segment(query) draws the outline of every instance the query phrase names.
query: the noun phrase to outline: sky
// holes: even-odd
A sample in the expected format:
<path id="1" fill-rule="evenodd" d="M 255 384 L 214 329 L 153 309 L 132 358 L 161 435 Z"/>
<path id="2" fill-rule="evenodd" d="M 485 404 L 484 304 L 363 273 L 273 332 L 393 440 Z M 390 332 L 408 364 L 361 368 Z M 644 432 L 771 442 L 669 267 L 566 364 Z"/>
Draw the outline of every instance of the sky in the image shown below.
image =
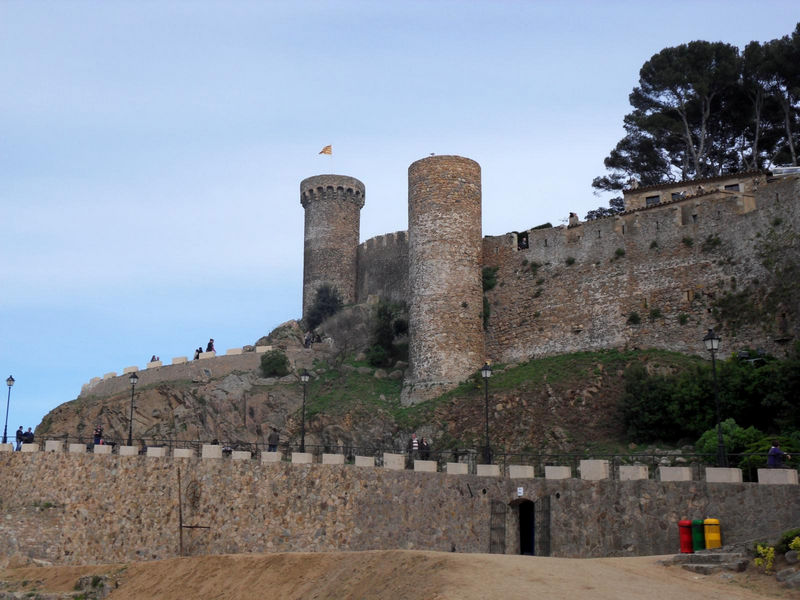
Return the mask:
<path id="1" fill-rule="evenodd" d="M 361 240 L 407 228 L 407 168 L 432 153 L 464 155 L 482 165 L 483 235 L 499 235 L 549 222 L 559 226 L 572 211 L 582 216 L 609 200 L 592 194 L 591 179 L 604 173 L 603 160 L 623 135 L 622 122 L 642 64 L 661 49 L 694 40 L 723 41 L 743 48 L 750 40 L 766 41 L 790 34 L 800 17 L 797 1 L 753 0 L 685 1 L 338 0 L 334 1 L 0 0 L 0 381 L 13 374 L 8 412 L 0 410 L 11 436 L 18 426 L 35 427 L 50 410 L 74 398 L 91 378 L 132 366 L 143 368 L 153 354 L 166 364 L 214 338 L 218 353 L 252 343 L 282 323 L 301 316 L 303 224 L 298 185 L 306 177 L 330 172 L 355 177 L 366 185 L 366 203 L 361 212 Z M 317 154 L 330 143 L 333 155 Z"/>

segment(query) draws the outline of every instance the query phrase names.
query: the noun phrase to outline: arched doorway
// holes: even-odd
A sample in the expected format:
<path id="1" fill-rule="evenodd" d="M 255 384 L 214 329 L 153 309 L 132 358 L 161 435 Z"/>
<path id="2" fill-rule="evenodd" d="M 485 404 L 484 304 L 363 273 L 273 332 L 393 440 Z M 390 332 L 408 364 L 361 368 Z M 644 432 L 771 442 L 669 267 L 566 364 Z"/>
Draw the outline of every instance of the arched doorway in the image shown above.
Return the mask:
<path id="1" fill-rule="evenodd" d="M 523 500 L 518 504 L 519 524 L 519 547 L 521 555 L 535 555 L 535 507 L 534 502 L 527 500 Z"/>

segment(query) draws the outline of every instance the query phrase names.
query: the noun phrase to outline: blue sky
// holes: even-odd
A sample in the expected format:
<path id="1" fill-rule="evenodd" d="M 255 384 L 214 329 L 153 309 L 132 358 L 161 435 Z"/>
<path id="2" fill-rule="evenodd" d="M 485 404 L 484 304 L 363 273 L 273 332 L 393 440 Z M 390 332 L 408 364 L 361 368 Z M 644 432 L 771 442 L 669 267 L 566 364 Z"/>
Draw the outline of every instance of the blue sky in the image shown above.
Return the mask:
<path id="1" fill-rule="evenodd" d="M 559 225 L 572 210 L 582 216 L 606 200 L 592 195 L 591 178 L 603 173 L 602 161 L 622 135 L 622 120 L 641 65 L 662 48 L 698 39 L 743 45 L 788 35 L 800 19 L 796 1 L 692 1 L 349 1 L 72 1 L 0 0 L 0 377 L 15 376 L 8 421 L 9 434 L 20 425 L 35 427 L 49 410 L 76 397 L 88 379 L 135 364 L 142 368 L 154 353 L 167 363 L 215 337 L 218 352 L 251 343 L 283 322 L 300 316 L 303 237 L 299 182 L 322 172 L 355 176 L 367 185 L 361 239 L 407 228 L 407 167 L 430 153 L 463 155 L 482 166 L 484 236 L 526 229 L 547 221 Z M 333 144 L 333 156 L 317 154 L 326 144 Z"/>

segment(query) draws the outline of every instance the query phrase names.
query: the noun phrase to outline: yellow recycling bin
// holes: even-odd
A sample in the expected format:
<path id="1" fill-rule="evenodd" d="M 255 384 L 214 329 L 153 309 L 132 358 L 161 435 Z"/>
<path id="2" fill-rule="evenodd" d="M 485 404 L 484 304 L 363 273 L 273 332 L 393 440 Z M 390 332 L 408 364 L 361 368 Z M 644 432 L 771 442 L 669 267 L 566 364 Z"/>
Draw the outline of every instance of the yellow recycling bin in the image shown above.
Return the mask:
<path id="1" fill-rule="evenodd" d="M 721 531 L 719 521 L 718 519 L 708 518 L 704 520 L 704 529 L 705 545 L 707 549 L 718 548 L 722 546 L 721 541 Z"/>

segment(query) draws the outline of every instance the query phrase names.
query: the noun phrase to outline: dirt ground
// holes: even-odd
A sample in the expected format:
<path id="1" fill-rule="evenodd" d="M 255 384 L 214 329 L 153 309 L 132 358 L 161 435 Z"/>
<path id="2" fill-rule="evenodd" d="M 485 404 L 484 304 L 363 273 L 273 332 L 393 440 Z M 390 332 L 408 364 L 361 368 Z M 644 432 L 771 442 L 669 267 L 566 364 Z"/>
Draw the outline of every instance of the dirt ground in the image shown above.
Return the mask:
<path id="1" fill-rule="evenodd" d="M 80 577 L 94 576 L 96 586 L 101 579 L 113 590 L 107 597 L 113 600 L 174 599 L 198 598 L 220 600 L 260 600 L 264 598 L 338 600 L 352 599 L 479 600 L 491 599 L 518 600 L 542 597 L 611 600 L 671 599 L 688 600 L 712 599 L 745 600 L 768 598 L 800 598 L 800 592 L 784 588 L 771 576 L 761 575 L 750 568 L 744 573 L 720 573 L 706 576 L 694 574 L 679 567 L 661 565 L 657 556 L 629 558 L 576 559 L 478 554 L 464 554 L 398 550 L 365 552 L 256 554 L 189 557 L 149 562 L 77 567 L 46 567 L 27 566 L 0 570 L 0 591 L 21 592 L 29 597 L 48 592 L 76 593 L 76 583 Z"/>

